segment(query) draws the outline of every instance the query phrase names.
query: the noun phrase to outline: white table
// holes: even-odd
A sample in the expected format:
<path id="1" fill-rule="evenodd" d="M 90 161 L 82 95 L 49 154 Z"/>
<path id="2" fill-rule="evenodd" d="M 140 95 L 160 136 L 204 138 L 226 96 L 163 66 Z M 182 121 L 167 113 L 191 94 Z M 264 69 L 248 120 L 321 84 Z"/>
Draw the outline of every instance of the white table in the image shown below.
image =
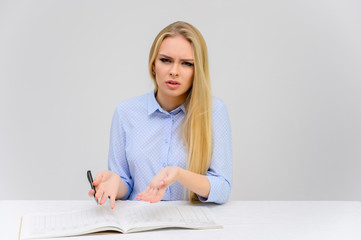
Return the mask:
<path id="1" fill-rule="evenodd" d="M 194 239 L 201 240 L 219 239 L 274 240 L 300 240 L 298 239 L 317 240 L 361 240 L 361 202 L 331 201 L 321 201 L 317 202 L 297 201 L 233 201 L 222 205 L 206 204 L 212 211 L 223 226 L 223 229 L 198 230 L 174 229 L 168 229 L 137 233 L 127 234 L 115 234 L 89 235 L 77 237 L 65 238 L 56 238 L 56 240 L 65 239 L 78 240 L 101 239 L 169 239 L 173 240 L 180 239 L 185 240 Z M 13 240 L 18 239 L 19 226 L 21 216 L 28 213 L 45 212 L 56 212 L 74 209 L 84 208 L 95 205 L 94 200 L 90 199 L 87 201 L 0 201 L 0 240 Z"/>

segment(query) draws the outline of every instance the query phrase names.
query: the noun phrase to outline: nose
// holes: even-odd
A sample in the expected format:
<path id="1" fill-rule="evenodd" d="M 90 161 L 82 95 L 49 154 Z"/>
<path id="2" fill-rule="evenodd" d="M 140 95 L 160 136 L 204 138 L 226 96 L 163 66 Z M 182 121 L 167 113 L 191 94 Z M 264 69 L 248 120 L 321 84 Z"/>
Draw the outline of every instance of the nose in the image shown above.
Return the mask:
<path id="1" fill-rule="evenodd" d="M 173 64 L 170 70 L 170 76 L 175 77 L 179 76 L 179 71 L 178 64 Z"/>

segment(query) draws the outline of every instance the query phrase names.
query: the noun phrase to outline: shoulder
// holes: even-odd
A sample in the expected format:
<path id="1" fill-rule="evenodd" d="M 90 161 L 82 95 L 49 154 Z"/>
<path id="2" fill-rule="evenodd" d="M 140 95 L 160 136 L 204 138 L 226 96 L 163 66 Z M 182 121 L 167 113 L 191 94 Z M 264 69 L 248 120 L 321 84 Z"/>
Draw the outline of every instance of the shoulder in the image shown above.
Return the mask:
<path id="1" fill-rule="evenodd" d="M 213 113 L 218 112 L 223 110 L 223 111 L 227 109 L 226 105 L 223 100 L 217 97 L 213 96 L 212 99 L 212 111 Z"/>
<path id="2" fill-rule="evenodd" d="M 215 135 L 216 134 L 222 134 L 217 136 L 222 136 L 226 134 L 230 133 L 231 126 L 230 119 L 228 112 L 227 107 L 224 101 L 219 98 L 215 97 L 213 97 L 212 102 L 212 123 Z"/>
<path id="3" fill-rule="evenodd" d="M 221 121 L 223 122 L 227 120 L 228 122 L 229 116 L 227 108 L 227 107 L 224 101 L 219 98 L 215 97 L 213 97 L 212 100 L 212 120 L 215 122 Z"/>
<path id="4" fill-rule="evenodd" d="M 145 94 L 127 99 L 124 100 L 117 104 L 116 108 L 116 112 L 123 115 L 124 114 L 130 114 L 135 112 L 140 113 L 144 111 L 146 112 L 147 106 L 147 101 L 149 93 L 148 93 L 146 94 Z"/>

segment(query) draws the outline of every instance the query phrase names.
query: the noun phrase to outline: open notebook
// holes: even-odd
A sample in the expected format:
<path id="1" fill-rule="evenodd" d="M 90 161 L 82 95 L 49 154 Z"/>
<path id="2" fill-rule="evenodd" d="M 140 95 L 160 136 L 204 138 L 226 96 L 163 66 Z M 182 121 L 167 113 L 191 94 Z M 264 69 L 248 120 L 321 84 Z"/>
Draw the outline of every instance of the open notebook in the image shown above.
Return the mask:
<path id="1" fill-rule="evenodd" d="M 20 231 L 20 240 L 56 237 L 62 237 L 79 235 L 104 231 L 117 231 L 123 233 L 127 233 L 157 229 L 164 228 L 181 228 L 198 229 L 219 228 L 223 227 L 217 223 L 215 217 L 207 207 L 203 206 L 191 205 L 190 203 L 174 202 L 160 202 L 152 204 L 146 202 L 136 201 L 117 201 L 113 211 L 108 204 L 101 206 L 96 206 L 85 209 L 56 213 L 27 215 L 23 216 Z"/>

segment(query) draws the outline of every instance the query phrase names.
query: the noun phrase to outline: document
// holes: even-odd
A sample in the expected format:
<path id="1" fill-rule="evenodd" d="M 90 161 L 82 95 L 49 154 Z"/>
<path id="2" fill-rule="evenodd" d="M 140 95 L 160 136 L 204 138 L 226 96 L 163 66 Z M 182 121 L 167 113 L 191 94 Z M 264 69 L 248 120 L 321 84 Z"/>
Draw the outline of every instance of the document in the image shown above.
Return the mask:
<path id="1" fill-rule="evenodd" d="M 20 240 L 32 239 L 73 236 L 86 234 L 105 231 L 115 231 L 123 233 L 129 233 L 150 230 L 165 228 L 181 228 L 198 229 L 221 228 L 222 226 L 218 224 L 212 212 L 205 206 L 199 206 L 188 203 L 172 202 L 160 202 L 151 204 L 146 202 L 136 201 L 116 201 L 116 207 L 112 210 L 108 204 L 101 206 L 95 206 L 86 209 L 55 213 L 26 215 L 22 217 L 20 236 Z"/>

